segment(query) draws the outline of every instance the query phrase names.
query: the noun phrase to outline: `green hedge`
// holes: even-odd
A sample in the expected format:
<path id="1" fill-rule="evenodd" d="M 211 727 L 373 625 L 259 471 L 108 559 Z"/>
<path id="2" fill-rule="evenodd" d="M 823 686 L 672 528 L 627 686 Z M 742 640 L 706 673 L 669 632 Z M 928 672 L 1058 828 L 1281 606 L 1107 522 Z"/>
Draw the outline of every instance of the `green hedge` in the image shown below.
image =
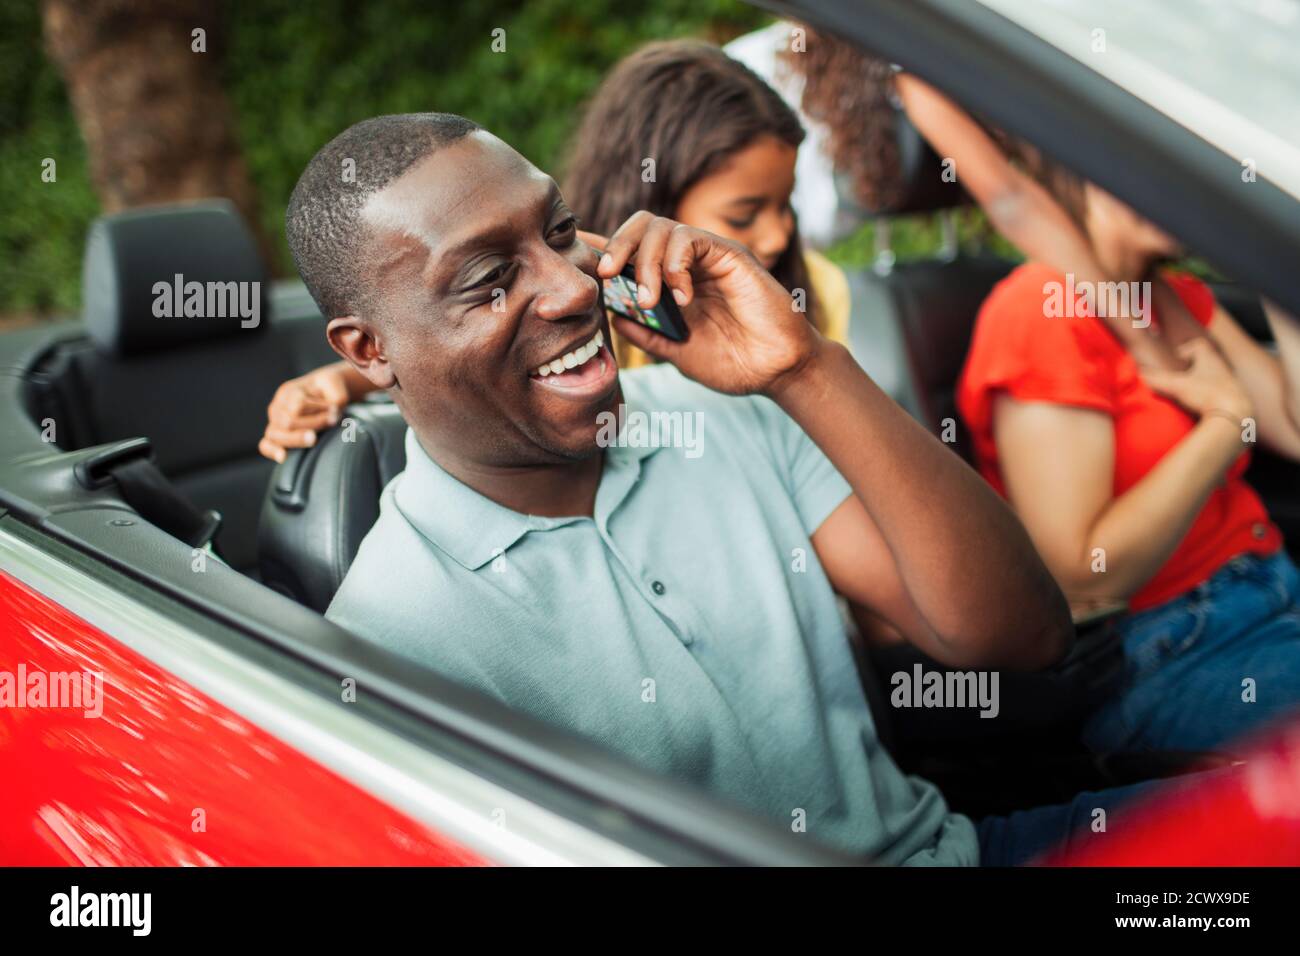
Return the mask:
<path id="1" fill-rule="evenodd" d="M 435 109 L 466 114 L 504 137 L 543 168 L 554 168 L 577 121 L 580 106 L 612 64 L 645 41 L 691 34 L 721 42 L 768 22 L 766 14 L 738 0 L 582 0 L 459 0 L 440 4 L 424 0 L 387 0 L 366 4 L 340 0 L 228 0 L 223 83 L 235 108 L 245 155 L 261 201 L 262 226 L 279 241 L 281 271 L 292 261 L 283 243 L 283 207 L 301 169 L 323 143 L 353 122 L 377 114 Z M 68 314 L 79 307 L 81 254 L 86 231 L 99 209 L 87 176 L 86 155 L 61 79 L 42 51 L 38 0 L 0 0 L 0 212 L 0 316 Z M 911 217 L 894 223 L 892 242 L 900 260 L 929 253 L 939 245 L 939 227 L 931 217 Z M 869 225 L 830 251 L 831 257 L 848 266 L 864 266 L 871 261 L 872 230 Z M 1012 256 L 1015 250 L 989 234 L 977 210 L 959 216 L 959 233 L 964 243 L 986 241 Z M 57 160 L 57 183 L 41 182 L 41 162 L 48 157 Z M 492 31 L 505 29 L 506 52 L 492 52 Z"/>
<path id="2" fill-rule="evenodd" d="M 576 121 L 579 106 L 614 61 L 647 40 L 692 34 L 722 41 L 767 22 L 766 14 L 737 0 L 648 0 L 639 4 L 606 0 L 454 0 L 392 0 L 363 4 L 341 0 L 242 0 L 226 3 L 226 52 L 223 81 L 235 108 L 247 161 L 261 198 L 263 225 L 269 235 L 283 238 L 283 208 L 297 175 L 318 147 L 351 123 L 375 114 L 435 109 L 463 113 L 491 128 L 544 168 L 554 165 Z M 66 313 L 78 307 L 82 242 L 99 206 L 87 177 L 86 156 L 59 74 L 43 55 L 37 0 L 0 0 L 0 248 L 0 313 Z M 57 183 L 41 182 L 41 162 L 48 156 L 57 161 Z M 492 30 L 505 29 L 506 53 L 491 51 Z M 281 263 L 291 262 L 282 244 Z"/>

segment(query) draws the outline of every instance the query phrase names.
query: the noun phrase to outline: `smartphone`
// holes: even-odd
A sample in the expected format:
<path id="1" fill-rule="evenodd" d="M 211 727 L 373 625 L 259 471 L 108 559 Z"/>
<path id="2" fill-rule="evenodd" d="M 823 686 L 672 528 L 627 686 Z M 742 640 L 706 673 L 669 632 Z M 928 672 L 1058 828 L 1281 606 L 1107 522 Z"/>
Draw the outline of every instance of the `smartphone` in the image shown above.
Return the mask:
<path id="1" fill-rule="evenodd" d="M 687 326 L 678 307 L 672 297 L 671 290 L 663 286 L 659 303 L 653 308 L 647 309 L 640 307 L 636 300 L 637 283 L 634 266 L 629 263 L 620 274 L 607 281 L 604 287 L 604 299 L 607 309 L 631 319 L 674 341 L 685 341 L 688 334 Z"/>

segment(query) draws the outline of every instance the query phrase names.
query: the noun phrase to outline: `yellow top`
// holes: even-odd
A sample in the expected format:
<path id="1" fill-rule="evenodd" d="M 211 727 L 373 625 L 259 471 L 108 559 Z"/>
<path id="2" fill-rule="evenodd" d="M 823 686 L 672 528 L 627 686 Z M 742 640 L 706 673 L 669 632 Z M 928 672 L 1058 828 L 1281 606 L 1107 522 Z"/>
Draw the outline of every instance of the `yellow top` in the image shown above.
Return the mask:
<path id="1" fill-rule="evenodd" d="M 820 332 L 832 340 L 843 344 L 847 344 L 851 300 L 847 279 L 841 269 L 820 253 L 810 249 L 804 249 L 804 259 L 816 306 L 814 324 Z M 612 333 L 614 351 L 621 369 L 631 369 L 654 363 L 654 359 L 643 351 L 618 337 L 616 333 Z"/>

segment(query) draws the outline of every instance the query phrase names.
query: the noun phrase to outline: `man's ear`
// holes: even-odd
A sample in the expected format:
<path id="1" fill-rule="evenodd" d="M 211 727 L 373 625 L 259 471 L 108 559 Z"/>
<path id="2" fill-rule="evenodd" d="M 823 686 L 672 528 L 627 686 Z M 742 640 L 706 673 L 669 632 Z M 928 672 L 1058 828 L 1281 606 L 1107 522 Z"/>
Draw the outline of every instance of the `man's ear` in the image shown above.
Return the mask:
<path id="1" fill-rule="evenodd" d="M 327 325 L 326 334 L 331 347 L 378 389 L 389 389 L 397 384 L 397 379 L 383 352 L 382 347 L 370 324 L 355 316 L 332 318 Z"/>

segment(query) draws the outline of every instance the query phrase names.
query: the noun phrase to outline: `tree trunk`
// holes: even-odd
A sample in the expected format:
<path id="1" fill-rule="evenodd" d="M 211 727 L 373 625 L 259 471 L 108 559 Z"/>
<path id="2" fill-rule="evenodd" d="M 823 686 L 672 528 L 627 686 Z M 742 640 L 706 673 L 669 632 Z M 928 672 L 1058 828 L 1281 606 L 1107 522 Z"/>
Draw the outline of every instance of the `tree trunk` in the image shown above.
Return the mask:
<path id="1" fill-rule="evenodd" d="M 42 0 L 45 48 L 65 79 L 76 118 L 87 145 L 92 179 L 105 213 L 151 204 L 224 196 L 233 201 L 253 231 L 269 268 L 277 258 L 260 225 L 257 200 L 236 134 L 232 110 L 220 84 L 221 44 L 218 0 Z M 198 52 L 195 30 L 203 30 L 204 52 Z"/>

